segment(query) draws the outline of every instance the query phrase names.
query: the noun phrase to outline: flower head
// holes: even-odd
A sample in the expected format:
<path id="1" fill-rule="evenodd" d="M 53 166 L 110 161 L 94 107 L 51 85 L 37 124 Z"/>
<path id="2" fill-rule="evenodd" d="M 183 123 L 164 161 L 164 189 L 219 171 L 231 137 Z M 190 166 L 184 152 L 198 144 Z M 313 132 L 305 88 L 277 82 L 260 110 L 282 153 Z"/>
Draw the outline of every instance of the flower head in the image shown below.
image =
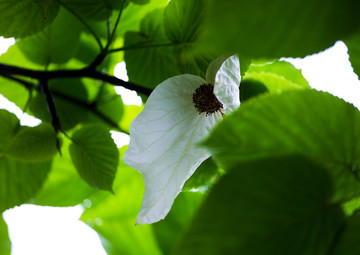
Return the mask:
<path id="1" fill-rule="evenodd" d="M 166 80 L 157 86 L 148 99 L 143 110 L 133 121 L 130 126 L 130 144 L 124 156 L 124 162 L 142 173 L 145 185 L 144 197 L 140 211 L 137 218 L 137 224 L 143 224 L 156 222 L 164 218 L 169 211 L 176 197 L 180 192 L 185 182 L 194 172 L 203 161 L 207 159 L 210 155 L 206 150 L 197 145 L 225 114 L 237 108 L 240 104 L 239 98 L 240 66 L 238 57 L 234 55 L 226 59 L 222 57 L 215 60 L 209 65 L 206 76 L 206 80 L 198 76 L 186 74 L 173 77 Z"/>

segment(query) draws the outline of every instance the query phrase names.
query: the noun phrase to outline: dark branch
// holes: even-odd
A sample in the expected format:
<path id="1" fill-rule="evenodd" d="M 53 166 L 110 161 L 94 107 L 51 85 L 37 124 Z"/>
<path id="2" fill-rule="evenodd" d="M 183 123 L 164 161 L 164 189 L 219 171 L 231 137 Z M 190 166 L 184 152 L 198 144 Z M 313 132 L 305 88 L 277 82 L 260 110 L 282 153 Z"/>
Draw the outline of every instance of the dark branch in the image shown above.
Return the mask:
<path id="1" fill-rule="evenodd" d="M 0 75 L 8 77 L 14 75 L 18 75 L 36 79 L 40 81 L 41 80 L 47 80 L 63 78 L 80 78 L 84 77 L 89 78 L 101 80 L 105 82 L 109 83 L 113 85 L 122 86 L 128 89 L 133 90 L 144 95 L 149 95 L 152 91 L 151 89 L 145 88 L 130 82 L 127 82 L 116 77 L 101 73 L 93 69 L 85 68 L 81 69 L 69 70 L 59 70 L 49 71 L 33 70 L 4 64 L 0 64 Z"/>
<path id="2" fill-rule="evenodd" d="M 60 120 L 57 114 L 55 104 L 50 90 L 48 85 L 48 81 L 45 79 L 41 79 L 43 80 L 39 80 L 40 84 L 40 87 L 45 97 L 47 103 L 48 109 L 50 113 L 51 119 L 51 123 L 57 133 L 58 132 L 61 130 Z"/>

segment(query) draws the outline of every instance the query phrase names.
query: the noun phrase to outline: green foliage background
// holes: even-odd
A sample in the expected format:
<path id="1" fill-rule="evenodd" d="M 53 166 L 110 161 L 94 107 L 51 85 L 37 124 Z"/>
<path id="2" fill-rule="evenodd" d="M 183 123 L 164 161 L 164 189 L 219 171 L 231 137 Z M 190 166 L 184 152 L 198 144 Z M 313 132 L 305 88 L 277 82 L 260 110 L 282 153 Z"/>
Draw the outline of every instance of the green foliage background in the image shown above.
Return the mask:
<path id="1" fill-rule="evenodd" d="M 0 36 L 15 37 L 16 42 L 0 59 L 0 93 L 28 113 L 42 120 L 42 124 L 35 127 L 22 127 L 16 115 L 0 109 L 0 212 L 24 203 L 54 206 L 74 206 L 90 199 L 92 206 L 85 209 L 81 219 L 97 231 L 108 254 L 343 254 L 359 254 L 360 223 L 358 214 L 360 189 L 360 112 L 354 106 L 327 93 L 311 89 L 299 70 L 279 57 L 302 57 L 324 50 L 340 39 L 346 43 L 354 72 L 360 75 L 360 2 L 356 0 L 287 1 L 177 0 L 13 0 L 0 2 Z M 131 120 L 140 112 L 141 107 L 124 105 L 121 96 L 115 93 L 114 86 L 123 86 L 137 91 L 144 100 L 161 81 L 178 74 L 189 73 L 204 77 L 208 64 L 216 57 L 236 53 L 240 58 L 242 80 L 240 86 L 241 107 L 219 124 L 202 144 L 212 152 L 212 157 L 203 163 L 188 181 L 165 220 L 151 225 L 134 226 L 144 188 L 141 173 L 123 164 L 122 157 L 126 148 L 117 148 L 108 131 L 113 130 L 128 133 Z M 11 246 L 5 221 L 0 217 L 0 254 L 10 254 Z M 129 78 L 128 83 L 113 76 L 115 64 L 125 61 Z M 95 218 L 100 218 L 104 224 L 97 226 Z"/>

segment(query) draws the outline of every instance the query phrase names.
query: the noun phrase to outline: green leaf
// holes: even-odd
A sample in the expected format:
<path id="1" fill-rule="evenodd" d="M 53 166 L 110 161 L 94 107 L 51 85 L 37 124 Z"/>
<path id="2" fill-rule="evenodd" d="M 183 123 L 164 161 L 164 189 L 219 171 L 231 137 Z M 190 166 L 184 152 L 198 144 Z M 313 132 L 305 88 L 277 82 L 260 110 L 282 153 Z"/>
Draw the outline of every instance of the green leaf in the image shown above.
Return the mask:
<path id="1" fill-rule="evenodd" d="M 255 99 L 241 105 L 235 113 L 228 117 L 214 129 L 211 136 L 204 144 L 212 152 L 215 159 L 225 168 L 230 168 L 240 161 L 278 155 L 286 153 L 297 153 L 308 156 L 323 164 L 330 169 L 336 186 L 336 199 L 350 198 L 351 194 L 357 194 L 360 190 L 360 184 L 357 177 L 360 166 L 360 128 L 360 112 L 352 105 L 327 93 L 314 90 L 299 90 L 285 92 L 276 95 L 272 94 Z"/>
<path id="2" fill-rule="evenodd" d="M 240 82 L 240 99 L 241 103 L 242 103 L 251 98 L 261 95 L 261 94 L 269 92 L 268 88 L 261 82 L 251 79 L 247 79 Z"/>
<path id="3" fill-rule="evenodd" d="M 0 254 L 5 255 L 10 255 L 11 253 L 11 243 L 8 232 L 8 228 L 6 223 L 1 215 L 0 216 Z"/>
<path id="4" fill-rule="evenodd" d="M 15 132 L 15 130 L 19 125 L 19 119 L 13 114 L 5 110 L 1 109 L 0 110 L 0 121 L 1 125 L 0 132 L 0 151 L 1 153 L 4 148 L 6 148 L 11 140 Z"/>
<path id="5" fill-rule="evenodd" d="M 344 255 L 342 254 L 351 255 L 356 255 L 360 253 L 360 249 L 358 244 L 360 231 L 360 215 L 356 214 L 347 218 L 343 225 L 343 230 L 342 230 L 340 235 L 339 235 L 338 239 L 335 240 L 334 248 L 332 250 L 329 254 L 334 255 Z"/>
<path id="6" fill-rule="evenodd" d="M 301 156 L 292 155 L 273 158 L 265 158 L 241 163 L 236 165 L 218 182 L 205 201 L 194 219 L 192 225 L 180 244 L 176 254 L 245 254 L 249 255 L 266 254 L 327 254 L 333 240 L 344 219 L 344 215 L 339 204 L 331 204 L 333 189 L 332 181 L 326 169 Z"/>
<path id="7" fill-rule="evenodd" d="M 131 0 L 131 2 L 133 2 L 135 4 L 142 5 L 147 4 L 151 1 L 149 0 Z"/>
<path id="8" fill-rule="evenodd" d="M 202 77 L 205 77 L 207 67 L 212 60 L 216 58 L 218 54 L 210 53 L 205 51 L 201 51 L 199 47 L 198 41 L 200 33 L 202 30 L 204 20 L 206 5 L 206 1 L 200 0 L 190 0 L 186 1 L 178 0 L 172 0 L 165 9 L 164 16 L 164 23 L 166 35 L 172 42 L 176 44 L 175 51 L 178 65 L 182 73 L 188 73 L 198 75 Z"/>
<path id="9" fill-rule="evenodd" d="M 64 63 L 66 62 L 75 55 L 79 42 L 80 35 L 82 30 L 82 25 L 72 14 L 62 8 L 54 22 L 43 31 L 30 37 L 24 39 L 17 42 L 20 49 L 28 59 L 40 65 L 47 65 L 51 63 Z"/>
<path id="10" fill-rule="evenodd" d="M 348 48 L 348 52 L 350 61 L 354 71 L 357 75 L 360 80 L 360 30 L 359 32 L 350 37 L 349 39 L 345 40 L 346 45 Z"/>
<path id="11" fill-rule="evenodd" d="M 106 122 L 103 118 L 102 120 L 104 123 L 109 124 L 110 128 L 114 128 L 114 125 L 118 126 L 118 124 L 122 118 L 124 111 L 124 107 L 123 102 L 120 95 L 118 95 L 115 91 L 113 85 L 103 84 L 101 88 L 99 90 L 99 94 L 97 95 L 96 102 L 96 110 L 101 114 L 109 121 Z M 94 119 L 99 122 L 99 120 L 98 116 Z"/>
<path id="12" fill-rule="evenodd" d="M 158 47 L 145 47 L 133 50 L 127 50 L 124 57 L 125 57 L 127 72 L 130 81 L 148 88 L 153 88 L 158 84 L 168 78 L 179 74 L 179 72 L 173 52 L 173 48 L 170 46 L 160 46 Z M 125 36 L 125 47 L 130 47 L 136 45 L 147 45 L 169 42 L 166 38 L 163 27 L 163 9 L 159 9 L 150 13 L 142 20 L 141 25 L 140 32 L 128 32 Z"/>
<path id="13" fill-rule="evenodd" d="M 68 148 L 70 143 L 68 139 L 64 139 L 64 144 L 62 147 L 62 155 L 56 155 L 53 160 L 52 168 L 42 188 L 37 195 L 31 202 L 38 205 L 49 206 L 74 206 L 83 203 L 84 200 L 98 191 L 83 181 L 77 172 L 71 160 Z"/>
<path id="14" fill-rule="evenodd" d="M 98 189 L 108 190 L 112 192 L 112 187 L 119 159 L 119 154 L 115 144 L 111 137 L 111 136 L 107 129 L 97 125 L 87 125 L 78 130 L 73 134 L 72 139 L 73 142 L 69 148 L 71 158 L 80 176 L 91 186 Z"/>
<path id="15" fill-rule="evenodd" d="M 220 173 L 218 167 L 213 159 L 211 157 L 207 159 L 196 169 L 196 170 L 192 176 L 186 181 L 184 187 L 183 186 L 183 191 L 190 191 L 193 189 L 198 189 L 210 185 L 219 177 Z"/>
<path id="16" fill-rule="evenodd" d="M 143 5 L 138 5 L 131 2 L 129 4 L 123 11 L 121 18 L 121 21 L 118 26 L 118 30 L 117 35 L 120 36 L 124 36 L 126 32 L 131 31 L 139 31 L 140 27 L 140 24 L 145 16 L 149 13 L 159 8 L 163 8 L 164 7 L 168 4 L 168 0 L 151 0 L 149 4 Z M 114 12 L 113 17 L 118 13 Z"/>
<path id="17" fill-rule="evenodd" d="M 25 37 L 36 33 L 42 30 L 47 26 L 52 23 L 57 14 L 59 10 L 59 6 L 56 1 L 42 0 L 11 0 L 9 1 L 2 1 L 0 8 L 0 35 L 6 37 L 17 37 L 15 38 Z"/>
<path id="18" fill-rule="evenodd" d="M 6 156 L 0 156 L 0 212 L 2 212 L 9 208 L 16 206 L 29 201 L 29 199 L 33 198 L 40 189 L 47 176 L 47 175 L 50 170 L 51 166 L 51 162 L 31 163 L 27 163 L 16 160 Z"/>
<path id="19" fill-rule="evenodd" d="M 243 78 L 244 82 L 248 79 L 255 80 L 263 83 L 271 93 L 278 93 L 287 90 L 307 88 L 310 88 L 308 81 L 302 76 L 301 70 L 295 68 L 292 64 L 285 61 L 279 61 L 254 61 L 249 67 Z"/>
<path id="20" fill-rule="evenodd" d="M 45 123 L 35 127 L 22 127 L 11 140 L 10 143 L 3 153 L 15 159 L 20 161 L 31 162 L 48 161 L 52 159 L 57 152 L 57 137 L 53 127 L 49 124 Z"/>
<path id="21" fill-rule="evenodd" d="M 140 207 L 144 189 L 143 181 L 140 173 L 133 169 L 125 165 L 121 161 L 116 178 L 114 182 L 114 195 L 106 193 L 99 193 L 95 196 L 89 198 L 92 205 L 86 209 L 80 219 L 97 231 L 101 238 L 105 249 L 109 255 L 128 254 L 160 255 L 161 253 L 156 241 L 151 225 L 141 225 L 135 226 L 135 222 L 138 211 Z"/>
<path id="22" fill-rule="evenodd" d="M 196 211 L 200 205 L 204 197 L 204 194 L 197 192 L 181 192 L 174 202 L 172 209 L 165 219 L 152 225 L 158 243 L 164 254 L 169 254 L 173 251 L 177 244 L 180 240 L 185 229 L 189 226 L 194 215 Z"/>
<path id="23" fill-rule="evenodd" d="M 333 45 L 336 41 L 346 37 L 357 30 L 359 25 L 358 18 L 358 11 L 360 8 L 360 3 L 356 0 L 349 0 L 343 1 L 337 0 L 327 1 L 297 0 L 293 1 L 281 0 L 270 1 L 260 0 L 252 1 L 212 0 L 208 2 L 207 20 L 205 32 L 202 38 L 203 47 L 209 47 L 212 49 L 220 49 L 226 51 L 233 51 L 237 52 L 242 56 L 254 58 L 302 57 L 323 50 Z"/>
<path id="24" fill-rule="evenodd" d="M 105 20 L 111 16 L 112 11 L 112 7 L 114 7 L 110 4 L 116 1 L 112 0 L 75 0 L 77 1 L 71 0 L 63 0 L 63 4 L 68 7 L 72 10 L 83 19 L 88 20 L 96 21 L 100 21 Z"/>

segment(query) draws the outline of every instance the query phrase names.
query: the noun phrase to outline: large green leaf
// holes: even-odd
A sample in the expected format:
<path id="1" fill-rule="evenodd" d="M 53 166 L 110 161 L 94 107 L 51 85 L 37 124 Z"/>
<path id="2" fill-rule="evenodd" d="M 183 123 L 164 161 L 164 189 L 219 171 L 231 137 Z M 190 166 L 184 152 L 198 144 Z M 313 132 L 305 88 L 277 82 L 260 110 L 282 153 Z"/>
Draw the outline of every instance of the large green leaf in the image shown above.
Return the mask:
<path id="1" fill-rule="evenodd" d="M 1 215 L 0 216 L 0 254 L 5 255 L 10 255 L 11 253 L 11 243 L 8 232 L 8 228 L 6 223 Z"/>
<path id="2" fill-rule="evenodd" d="M 296 69 L 292 64 L 285 61 L 273 61 L 259 60 L 253 62 L 249 67 L 242 79 L 240 86 L 240 98 L 242 102 L 254 96 L 264 93 L 264 92 L 277 93 L 288 90 L 310 88 L 310 87 L 307 81 L 302 75 L 301 70 Z"/>
<path id="3" fill-rule="evenodd" d="M 4 1 L 4 0 L 0 2 L 0 36 L 9 37 L 17 37 L 15 38 L 23 37 L 34 34 L 42 30 L 47 26 L 52 23 L 57 14 L 59 10 L 59 7 L 56 1 L 48 0 L 14 0 Z"/>
<path id="4" fill-rule="evenodd" d="M 143 181 L 140 173 L 133 169 L 124 165 L 122 160 L 114 183 L 114 195 L 106 193 L 100 193 L 90 198 L 92 206 L 86 209 L 80 218 L 98 232 L 102 239 L 104 247 L 109 255 L 127 254 L 131 255 L 135 254 L 144 255 L 156 255 L 161 253 L 156 241 L 151 225 L 141 225 L 135 226 L 136 217 L 139 210 L 144 189 Z"/>
<path id="5" fill-rule="evenodd" d="M 91 186 L 100 189 L 111 191 L 119 159 L 119 154 L 115 144 L 111 137 L 111 136 L 107 129 L 97 125 L 87 125 L 76 131 L 72 137 L 72 143 L 69 149 L 71 158 L 80 176 Z"/>
<path id="6" fill-rule="evenodd" d="M 81 24 L 72 14 L 62 8 L 54 22 L 43 31 L 39 33 L 18 42 L 18 46 L 28 59 L 40 65 L 47 65 L 51 63 L 64 63 L 74 56 L 76 52 L 82 28 Z"/>
<path id="7" fill-rule="evenodd" d="M 80 204 L 91 195 L 98 191 L 83 181 L 77 172 L 72 162 L 68 150 L 69 143 L 68 139 L 64 139 L 64 144 L 62 147 L 62 155 L 56 155 L 53 160 L 52 168 L 42 188 L 37 195 L 31 202 L 38 205 L 49 206 L 74 206 Z"/>
<path id="8" fill-rule="evenodd" d="M 42 186 L 43 182 L 44 182 L 51 167 L 51 162 L 31 163 L 27 163 L 16 160 L 6 156 L 0 156 L 0 212 L 12 207 L 19 205 L 28 201 L 35 196 Z"/>
<path id="9" fill-rule="evenodd" d="M 125 57 L 127 72 L 130 81 L 149 88 L 153 88 L 162 81 L 179 73 L 175 58 L 173 51 L 173 47 L 169 46 L 162 46 L 160 47 L 153 47 L 128 50 L 125 53 Z M 142 20 L 141 25 L 140 32 L 128 32 L 125 36 L 125 47 L 142 44 L 153 44 L 169 42 L 164 32 L 163 23 L 163 9 L 159 9 L 150 13 Z"/>
<path id="10" fill-rule="evenodd" d="M 175 52 L 178 64 L 182 73 L 188 73 L 198 75 L 202 77 L 205 77 L 207 67 L 212 60 L 218 56 L 207 52 L 201 51 L 199 47 L 198 40 L 200 33 L 202 30 L 204 20 L 206 1 L 202 0 L 190 0 L 186 1 L 178 0 L 174 0 L 169 3 L 165 10 L 164 17 L 164 25 L 166 34 L 171 41 L 176 44 L 175 48 Z"/>
<path id="11" fill-rule="evenodd" d="M 351 194 L 358 194 L 360 190 L 360 184 L 357 178 L 357 172 L 360 167 L 360 128 L 360 112 L 352 105 L 327 93 L 314 90 L 286 91 L 279 95 L 272 94 L 255 99 L 241 105 L 239 109 L 217 126 L 211 136 L 205 143 L 221 165 L 228 168 L 238 163 L 239 161 L 296 152 L 313 158 L 332 169 L 331 173 L 335 181 L 337 198 L 349 198 Z"/>
<path id="12" fill-rule="evenodd" d="M 345 41 L 346 45 L 348 48 L 348 52 L 350 61 L 354 71 L 358 76 L 359 80 L 360 78 L 360 30 L 359 32 L 355 34 L 350 38 L 346 40 Z"/>
<path id="13" fill-rule="evenodd" d="M 153 229 L 158 243 L 164 254 L 170 254 L 175 248 L 178 242 L 181 238 L 184 231 L 187 229 L 191 222 L 192 218 L 203 200 L 204 196 L 201 192 L 182 192 L 175 200 L 171 210 L 164 220 L 158 222 L 153 225 Z"/>
<path id="14" fill-rule="evenodd" d="M 332 242 L 344 219 L 340 205 L 331 203 L 333 191 L 333 186 L 331 178 L 325 169 L 303 157 L 292 156 L 258 159 L 235 165 L 230 172 L 221 179 L 210 193 L 195 217 L 192 225 L 180 244 L 176 254 L 244 254 L 248 255 L 271 254 L 327 254 Z"/>
<path id="15" fill-rule="evenodd" d="M 8 155 L 15 159 L 20 161 L 31 162 L 47 161 L 51 160 L 53 156 L 57 153 L 58 147 L 57 149 L 58 143 L 56 134 L 53 128 L 50 124 L 45 123 L 35 127 L 21 127 L 19 130 L 11 140 L 10 144 L 5 148 L 4 154 Z"/>
<path id="16" fill-rule="evenodd" d="M 206 27 L 204 35 L 202 39 L 203 46 L 226 51 L 237 51 L 241 56 L 274 58 L 285 57 L 303 57 L 309 54 L 321 51 L 333 45 L 335 41 L 344 38 L 355 31 L 359 28 L 358 11 L 360 8 L 360 2 L 356 0 L 345 0 L 347 1 L 333 0 L 329 1 L 325 0 L 316 1 L 308 0 L 296 0 L 292 1 L 282 0 L 268 1 L 264 0 L 244 1 L 222 0 L 223 1 L 211 0 L 208 3 L 208 7 Z"/>

